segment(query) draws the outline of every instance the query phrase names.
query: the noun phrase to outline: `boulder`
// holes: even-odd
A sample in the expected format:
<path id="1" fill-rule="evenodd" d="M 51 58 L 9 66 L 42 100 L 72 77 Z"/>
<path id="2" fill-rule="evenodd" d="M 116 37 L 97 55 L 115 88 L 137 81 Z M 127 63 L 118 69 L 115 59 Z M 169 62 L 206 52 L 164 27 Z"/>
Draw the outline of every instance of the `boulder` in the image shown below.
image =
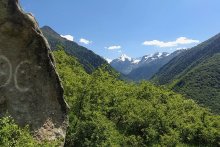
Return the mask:
<path id="1" fill-rule="evenodd" d="M 4 116 L 6 113 L 13 117 L 16 122 L 21 126 L 29 125 L 37 139 L 44 140 L 53 140 L 59 138 L 65 138 L 66 130 L 68 122 L 67 111 L 67 106 L 64 100 L 63 93 L 63 89 L 58 75 L 55 69 L 55 65 L 53 59 L 50 48 L 46 40 L 42 34 L 34 17 L 30 14 L 24 13 L 17 0 L 0 0 L 0 117 Z"/>

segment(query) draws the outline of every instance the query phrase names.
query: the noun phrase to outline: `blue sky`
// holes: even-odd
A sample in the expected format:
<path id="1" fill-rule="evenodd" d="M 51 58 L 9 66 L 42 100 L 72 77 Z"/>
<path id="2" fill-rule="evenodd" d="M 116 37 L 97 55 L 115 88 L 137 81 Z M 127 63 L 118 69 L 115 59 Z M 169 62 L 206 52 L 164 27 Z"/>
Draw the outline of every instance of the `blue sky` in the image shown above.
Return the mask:
<path id="1" fill-rule="evenodd" d="M 23 7 L 26 12 L 32 12 L 38 21 L 40 26 L 48 25 L 60 34 L 65 35 L 70 35 L 74 37 L 74 41 L 92 50 L 99 55 L 112 59 L 116 58 L 122 54 L 126 54 L 132 57 L 137 57 L 157 52 L 171 52 L 180 48 L 186 48 L 194 46 L 200 42 L 204 41 L 209 38 L 220 32 L 220 8 L 219 10 L 220 0 L 20 0 Z"/>

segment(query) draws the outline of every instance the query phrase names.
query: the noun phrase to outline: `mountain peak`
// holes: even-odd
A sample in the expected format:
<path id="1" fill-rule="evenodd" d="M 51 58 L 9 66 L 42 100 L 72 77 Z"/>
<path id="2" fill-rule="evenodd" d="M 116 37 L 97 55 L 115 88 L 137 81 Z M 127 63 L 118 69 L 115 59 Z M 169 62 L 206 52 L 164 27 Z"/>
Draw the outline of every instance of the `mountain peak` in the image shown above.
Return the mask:
<path id="1" fill-rule="evenodd" d="M 110 64 L 112 61 L 112 59 L 107 58 L 103 58 Z"/>
<path id="2" fill-rule="evenodd" d="M 176 53 L 168 54 L 170 53 L 164 52 L 157 52 L 153 54 L 149 54 L 142 57 L 136 58 L 132 58 L 127 56 L 126 54 L 122 54 L 119 58 L 115 59 L 111 62 L 110 61 L 111 66 L 117 70 L 119 72 L 127 76 L 131 79 L 134 80 L 150 79 L 153 74 L 155 73 L 164 65 L 177 55 Z"/>
<path id="3" fill-rule="evenodd" d="M 44 26 L 40 29 L 42 30 L 53 33 L 54 34 L 59 34 L 51 28 L 52 27 L 46 26 Z"/>
<path id="4" fill-rule="evenodd" d="M 153 56 L 160 58 L 160 57 L 167 56 L 170 54 L 166 52 L 156 52 Z"/>
<path id="5" fill-rule="evenodd" d="M 119 60 L 124 61 L 129 60 L 127 61 L 131 61 L 133 59 L 125 54 L 122 54 L 119 58 Z"/>
<path id="6" fill-rule="evenodd" d="M 44 26 L 40 29 L 45 29 L 54 30 L 52 28 L 46 25 Z"/>
<path id="7" fill-rule="evenodd" d="M 78 60 L 82 65 L 86 71 L 86 72 L 91 73 L 102 65 L 107 63 L 103 58 L 96 54 L 92 51 L 84 47 L 79 45 L 75 42 L 74 41 L 70 41 L 62 37 L 50 27 L 49 26 L 45 26 L 41 28 L 41 30 L 42 32 L 47 39 L 49 44 L 50 44 L 51 50 L 55 50 L 62 49 L 68 54 L 77 58 Z"/>
<path id="8" fill-rule="evenodd" d="M 59 35 L 61 34 L 59 34 L 50 27 L 48 26 L 43 26 L 41 29 L 44 35 L 47 35 L 45 36 L 49 35 L 55 38 L 59 39 L 63 38 Z"/>

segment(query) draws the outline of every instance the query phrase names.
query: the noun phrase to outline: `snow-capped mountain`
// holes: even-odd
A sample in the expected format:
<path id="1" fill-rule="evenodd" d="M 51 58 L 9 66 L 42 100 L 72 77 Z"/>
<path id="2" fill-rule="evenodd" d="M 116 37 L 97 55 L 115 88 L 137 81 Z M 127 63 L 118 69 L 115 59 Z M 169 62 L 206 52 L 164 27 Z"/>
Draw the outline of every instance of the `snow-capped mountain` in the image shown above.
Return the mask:
<path id="1" fill-rule="evenodd" d="M 113 62 L 110 62 L 110 65 L 114 68 L 119 72 L 126 75 L 127 74 L 131 72 L 131 71 L 137 63 L 141 61 L 139 60 L 137 60 L 130 57 L 124 54 L 123 54 L 118 58 L 111 61 Z"/>
<path id="2" fill-rule="evenodd" d="M 138 58 L 132 58 L 124 54 L 119 57 L 120 58 L 115 59 L 110 62 L 110 65 L 119 72 L 127 76 L 129 79 L 134 80 L 150 79 L 161 67 L 167 63 L 177 55 L 184 50 L 179 50 L 170 54 L 166 52 L 160 53 L 158 52 L 154 54 L 146 55 L 142 57 Z"/>
<path id="3" fill-rule="evenodd" d="M 144 64 L 152 62 L 152 61 L 167 57 L 167 56 L 171 55 L 169 53 L 165 52 L 161 53 L 157 52 L 158 53 L 143 56 L 139 64 Z"/>
<path id="4" fill-rule="evenodd" d="M 110 64 L 112 61 L 112 59 L 107 58 L 103 58 Z"/>
<path id="5" fill-rule="evenodd" d="M 130 61 L 133 59 L 125 54 L 122 54 L 119 58 L 119 60 L 124 62 L 125 61 L 127 60 Z"/>

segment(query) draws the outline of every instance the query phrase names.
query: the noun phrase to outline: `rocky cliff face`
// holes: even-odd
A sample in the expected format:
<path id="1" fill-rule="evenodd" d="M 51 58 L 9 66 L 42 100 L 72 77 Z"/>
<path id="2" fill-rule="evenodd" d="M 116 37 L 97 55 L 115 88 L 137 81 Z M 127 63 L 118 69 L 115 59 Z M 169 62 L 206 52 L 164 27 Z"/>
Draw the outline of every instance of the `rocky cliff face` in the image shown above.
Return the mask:
<path id="1" fill-rule="evenodd" d="M 53 61 L 47 41 L 43 36 L 34 17 L 29 14 L 25 14 L 20 7 L 17 0 L 0 0 L 0 117 L 7 113 L 13 117 L 17 123 L 21 126 L 29 125 L 38 139 L 52 140 L 60 137 L 64 139 L 67 125 L 67 108 L 63 96 L 63 90 L 58 76 L 55 70 Z"/>

